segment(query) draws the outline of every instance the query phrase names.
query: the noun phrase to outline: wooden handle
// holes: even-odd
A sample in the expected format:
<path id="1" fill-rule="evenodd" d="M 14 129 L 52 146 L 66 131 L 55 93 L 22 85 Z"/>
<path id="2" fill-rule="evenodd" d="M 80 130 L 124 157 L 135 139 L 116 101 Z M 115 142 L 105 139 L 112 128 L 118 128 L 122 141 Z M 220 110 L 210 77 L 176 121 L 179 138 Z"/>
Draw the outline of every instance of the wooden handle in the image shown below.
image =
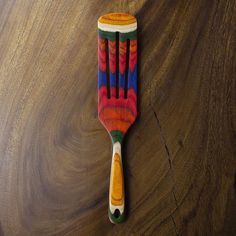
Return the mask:
<path id="1" fill-rule="evenodd" d="M 125 199 L 124 186 L 123 171 L 121 153 L 121 146 L 120 142 L 117 142 L 113 143 L 113 151 L 111 169 L 110 181 L 109 198 L 109 218 L 112 223 L 120 223 L 120 222 L 124 221 L 124 213 Z"/>

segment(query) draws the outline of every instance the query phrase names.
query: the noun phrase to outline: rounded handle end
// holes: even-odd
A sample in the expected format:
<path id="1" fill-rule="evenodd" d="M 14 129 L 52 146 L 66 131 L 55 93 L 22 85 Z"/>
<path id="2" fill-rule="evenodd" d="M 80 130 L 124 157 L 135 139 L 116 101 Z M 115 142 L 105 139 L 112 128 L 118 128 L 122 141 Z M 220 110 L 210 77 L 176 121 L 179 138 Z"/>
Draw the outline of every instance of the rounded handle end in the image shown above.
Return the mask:
<path id="1" fill-rule="evenodd" d="M 122 223 L 125 219 L 125 212 L 121 213 L 119 209 L 115 209 L 114 213 L 111 213 L 111 212 L 109 208 L 109 212 L 108 215 L 109 213 L 109 218 L 112 224 L 113 222 L 113 224 Z"/>

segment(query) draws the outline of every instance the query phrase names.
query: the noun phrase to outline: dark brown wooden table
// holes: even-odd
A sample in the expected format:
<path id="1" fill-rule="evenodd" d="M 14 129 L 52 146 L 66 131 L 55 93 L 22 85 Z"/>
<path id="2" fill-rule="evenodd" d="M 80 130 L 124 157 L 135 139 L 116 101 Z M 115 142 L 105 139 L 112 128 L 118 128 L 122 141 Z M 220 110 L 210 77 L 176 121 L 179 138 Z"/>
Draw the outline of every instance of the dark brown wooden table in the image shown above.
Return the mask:
<path id="1" fill-rule="evenodd" d="M 0 235 L 13 236 L 41 235 L 169 235 L 236 235 L 236 57 L 236 2 L 232 0 L 213 1 L 201 0 L 196 1 L 184 0 L 169 1 L 163 0 L 122 1 L 112 0 L 75 1 L 69 0 L 48 1 L 44 0 L 0 0 Z M 102 14 L 115 11 L 127 12 L 137 16 L 139 29 L 139 117 L 127 136 L 124 153 L 128 215 L 126 222 L 119 225 L 111 225 L 107 217 L 108 205 L 108 191 L 111 155 L 111 145 L 109 137 L 97 118 L 97 18 Z"/>

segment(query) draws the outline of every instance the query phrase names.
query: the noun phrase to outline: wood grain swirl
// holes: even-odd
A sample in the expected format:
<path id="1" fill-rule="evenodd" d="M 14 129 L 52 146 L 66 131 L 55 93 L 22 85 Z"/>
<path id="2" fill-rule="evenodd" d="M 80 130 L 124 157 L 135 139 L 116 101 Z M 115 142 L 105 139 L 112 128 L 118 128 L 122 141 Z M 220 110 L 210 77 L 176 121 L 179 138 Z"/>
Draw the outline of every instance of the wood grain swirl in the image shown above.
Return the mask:
<path id="1" fill-rule="evenodd" d="M 0 236 L 25 235 L 168 235 L 236 235 L 236 179 L 236 83 L 235 79 L 236 65 L 235 51 L 236 47 L 236 5 L 234 0 L 208 1 L 204 0 L 194 1 L 185 0 L 167 1 L 163 0 L 121 1 L 113 0 L 109 1 L 95 0 L 91 1 L 1 0 L 0 5 Z M 124 151 L 124 163 L 128 217 L 123 224 L 112 226 L 107 217 L 107 207 L 111 152 L 110 138 L 98 120 L 97 113 L 97 19 L 102 15 L 109 12 L 125 12 L 135 15 L 138 21 L 139 55 L 138 120 L 128 133 Z"/>

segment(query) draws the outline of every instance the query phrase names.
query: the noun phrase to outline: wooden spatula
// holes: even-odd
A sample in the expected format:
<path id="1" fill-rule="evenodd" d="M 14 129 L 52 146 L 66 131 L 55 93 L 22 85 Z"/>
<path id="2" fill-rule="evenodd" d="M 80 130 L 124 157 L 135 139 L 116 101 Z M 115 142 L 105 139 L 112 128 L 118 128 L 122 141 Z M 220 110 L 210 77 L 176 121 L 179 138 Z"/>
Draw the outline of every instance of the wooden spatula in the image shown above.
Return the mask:
<path id="1" fill-rule="evenodd" d="M 98 20 L 98 27 L 99 31 L 98 42 L 98 60 L 99 64 L 98 75 L 98 115 L 100 120 L 109 133 L 111 137 L 113 145 L 113 149 L 110 180 L 109 199 L 109 218 L 112 223 L 119 223 L 123 221 L 125 217 L 125 199 L 123 173 L 121 150 L 122 141 L 126 132 L 135 120 L 137 115 L 137 25 L 136 18 L 132 15 L 121 13 L 112 13 L 101 16 Z"/>

